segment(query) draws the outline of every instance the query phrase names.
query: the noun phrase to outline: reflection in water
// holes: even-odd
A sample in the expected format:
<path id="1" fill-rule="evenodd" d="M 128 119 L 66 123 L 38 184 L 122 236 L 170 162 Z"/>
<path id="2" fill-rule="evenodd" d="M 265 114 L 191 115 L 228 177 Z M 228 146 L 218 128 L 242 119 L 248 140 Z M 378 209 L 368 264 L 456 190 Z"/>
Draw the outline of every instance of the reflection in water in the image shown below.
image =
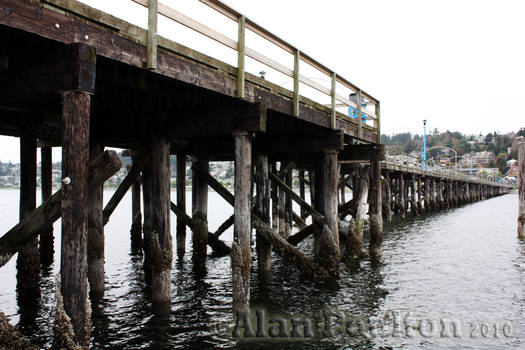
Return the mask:
<path id="1" fill-rule="evenodd" d="M 304 316 L 312 318 L 320 331 L 324 329 L 323 311 L 343 312 L 350 321 L 388 322 L 393 314 L 410 312 L 430 318 L 448 317 L 466 321 L 512 322 L 514 334 L 509 337 L 485 337 L 453 339 L 393 336 L 391 332 L 364 335 L 358 332 L 347 334 L 344 327 L 332 337 L 321 336 L 319 332 L 309 339 L 251 340 L 231 339 L 231 333 L 218 332 L 212 325 L 234 326 L 231 303 L 230 257 L 208 257 L 205 270 L 195 270 L 189 250 L 182 259 L 175 259 L 172 275 L 172 295 L 171 312 L 168 316 L 154 315 L 143 266 L 143 257 L 139 250 L 130 254 L 129 229 L 130 198 L 126 197 L 114 214 L 106 232 L 106 292 L 103 298 L 93 302 L 93 320 L 92 343 L 94 349 L 185 349 L 189 348 L 294 349 L 342 349 L 426 348 L 435 349 L 465 348 L 488 349 L 522 347 L 525 334 L 525 242 L 516 241 L 516 195 L 509 195 L 455 209 L 395 222 L 385 226 L 384 257 L 381 263 L 374 265 L 367 261 L 341 265 L 341 275 L 337 281 L 315 282 L 303 279 L 298 271 L 286 261 L 277 256 L 272 256 L 272 274 L 258 277 L 254 251 L 251 285 L 251 304 L 254 309 L 266 310 L 268 317 L 279 316 L 286 318 Z M 54 292 L 56 265 L 54 271 L 42 272 L 41 296 L 32 317 L 26 317 L 24 308 L 13 312 L 20 316 L 19 325 L 36 343 L 49 345 L 55 302 Z M 14 277 L 14 269 L 0 271 L 0 277 L 7 287 L 0 286 L 0 309 L 10 309 L 14 303 L 14 293 L 9 283 Z M 216 194 L 210 192 L 210 207 L 214 208 L 213 227 L 232 213 L 221 210 L 224 206 Z M 312 239 L 301 242 L 300 249 L 307 254 L 312 254 Z M 223 235 L 231 241 L 231 231 Z"/>

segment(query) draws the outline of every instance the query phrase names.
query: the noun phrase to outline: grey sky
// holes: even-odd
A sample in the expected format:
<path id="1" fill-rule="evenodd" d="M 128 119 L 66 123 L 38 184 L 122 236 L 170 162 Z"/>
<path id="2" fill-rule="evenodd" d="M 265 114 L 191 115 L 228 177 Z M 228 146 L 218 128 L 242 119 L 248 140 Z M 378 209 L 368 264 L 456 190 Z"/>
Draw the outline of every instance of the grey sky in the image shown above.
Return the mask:
<path id="1" fill-rule="evenodd" d="M 285 0 L 223 0 L 259 24 L 289 42 L 379 99 L 381 103 L 382 131 L 388 134 L 408 131 L 422 133 L 422 119 L 428 119 L 429 129 L 456 130 L 466 133 L 509 132 L 525 126 L 522 106 L 525 99 L 525 49 L 523 45 L 525 2 L 518 0 L 487 1 L 483 0 L 362 0 L 358 1 L 350 0 Z M 99 0 L 83 0 L 87 3 L 141 25 L 145 23 L 144 13 L 128 0 L 103 1 Z M 18 140 L 13 138 L 0 137 L 0 160 L 18 161 Z M 165 0 L 181 13 L 191 12 L 196 0 Z M 215 30 L 231 33 L 232 28 L 224 26 Z M 216 23 L 206 18 L 196 18 L 209 25 Z M 179 33 L 170 30 L 171 38 Z"/>

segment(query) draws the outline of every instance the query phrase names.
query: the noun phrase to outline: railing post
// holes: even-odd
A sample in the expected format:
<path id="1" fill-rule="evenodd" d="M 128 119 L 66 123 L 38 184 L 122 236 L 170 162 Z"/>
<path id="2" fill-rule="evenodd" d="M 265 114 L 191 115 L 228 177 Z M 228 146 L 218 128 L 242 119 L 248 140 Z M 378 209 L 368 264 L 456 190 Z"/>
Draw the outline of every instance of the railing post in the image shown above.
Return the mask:
<path id="1" fill-rule="evenodd" d="M 377 134 L 377 143 L 380 144 L 381 142 L 381 137 L 380 118 L 380 103 L 378 100 L 375 105 L 375 113 L 376 115 L 375 126 Z"/>
<path id="2" fill-rule="evenodd" d="M 238 20 L 238 61 L 237 84 L 237 97 L 243 99 L 245 96 L 245 71 L 244 73 L 245 65 L 245 17 L 241 15 Z"/>
<path id="3" fill-rule="evenodd" d="M 294 81 L 293 98 L 293 115 L 298 117 L 299 113 L 299 75 L 300 55 L 300 51 L 296 49 L 295 51 L 294 58 L 294 68 L 293 77 Z"/>
<path id="4" fill-rule="evenodd" d="M 358 130 L 358 134 L 357 136 L 360 140 L 362 137 L 362 112 L 361 107 L 362 101 L 361 103 L 362 98 L 361 94 L 361 90 L 358 90 L 357 93 L 357 108 Z"/>
<path id="5" fill-rule="evenodd" d="M 157 69 L 157 46 L 158 42 L 157 27 L 157 20 L 158 0 L 149 0 L 148 7 L 148 21 L 147 44 L 147 69 L 152 70 Z"/>
<path id="6" fill-rule="evenodd" d="M 332 72 L 331 81 L 331 112 L 330 125 L 332 129 L 336 129 L 336 81 L 337 77 L 335 72 Z"/>

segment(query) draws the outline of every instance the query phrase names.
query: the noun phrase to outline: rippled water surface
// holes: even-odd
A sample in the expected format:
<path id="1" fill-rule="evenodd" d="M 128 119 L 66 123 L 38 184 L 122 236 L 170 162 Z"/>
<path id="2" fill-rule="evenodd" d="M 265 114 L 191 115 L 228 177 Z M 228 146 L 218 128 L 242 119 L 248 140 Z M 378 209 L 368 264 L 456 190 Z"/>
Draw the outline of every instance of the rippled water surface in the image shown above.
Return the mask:
<path id="1" fill-rule="evenodd" d="M 450 210 L 395 222 L 385 226 L 384 255 L 382 264 L 373 265 L 366 261 L 359 264 L 342 265 L 341 278 L 336 281 L 317 283 L 302 279 L 294 268 L 278 257 L 273 257 L 273 274 L 268 277 L 259 276 L 252 270 L 251 304 L 257 309 L 289 319 L 304 316 L 313 320 L 314 336 L 307 338 L 271 340 L 234 340 L 225 330 L 232 326 L 230 267 L 229 257 L 209 257 L 205 274 L 193 270 L 190 250 L 182 261 L 175 260 L 172 275 L 172 306 L 170 316 L 153 316 L 142 268 L 142 256 L 130 254 L 129 234 L 131 205 L 129 194 L 117 209 L 106 227 L 106 294 L 102 300 L 93 302 L 93 320 L 92 343 L 94 349 L 172 349 L 195 348 L 329 348 L 367 349 L 371 348 L 486 349 L 525 348 L 525 243 L 516 240 L 517 194 L 504 196 Z M 15 258 L 0 270 L 0 309 L 29 336 L 44 347 L 48 345 L 53 317 L 55 276 L 59 257 L 56 253 L 55 264 L 48 270 L 42 272 L 42 293 L 36 309 L 27 305 L 17 306 Z M 18 191 L 0 190 L 0 229 L 4 232 L 18 222 Z M 209 226 L 211 232 L 233 212 L 215 193 L 210 192 Z M 325 319 L 335 320 L 337 315 L 341 316 L 342 324 L 332 323 L 333 337 L 323 333 Z M 60 247 L 59 221 L 55 224 L 56 250 Z M 312 241 L 307 240 L 299 247 L 306 252 L 311 252 Z M 229 230 L 222 238 L 230 243 L 232 234 Z M 175 233 L 175 216 L 171 217 L 171 227 Z M 190 231 L 187 245 L 191 251 Z M 105 191 L 105 200 L 113 194 Z"/>

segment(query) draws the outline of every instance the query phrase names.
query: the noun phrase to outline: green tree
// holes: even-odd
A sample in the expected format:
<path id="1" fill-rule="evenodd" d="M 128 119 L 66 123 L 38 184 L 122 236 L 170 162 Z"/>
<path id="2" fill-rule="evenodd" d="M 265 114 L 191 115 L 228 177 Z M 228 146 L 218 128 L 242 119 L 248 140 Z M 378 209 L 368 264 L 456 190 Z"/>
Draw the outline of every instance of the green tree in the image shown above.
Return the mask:
<path id="1" fill-rule="evenodd" d="M 499 153 L 497 157 L 497 159 L 496 164 L 501 174 L 505 174 L 508 170 L 507 164 L 506 161 L 506 154 L 504 153 Z"/>

